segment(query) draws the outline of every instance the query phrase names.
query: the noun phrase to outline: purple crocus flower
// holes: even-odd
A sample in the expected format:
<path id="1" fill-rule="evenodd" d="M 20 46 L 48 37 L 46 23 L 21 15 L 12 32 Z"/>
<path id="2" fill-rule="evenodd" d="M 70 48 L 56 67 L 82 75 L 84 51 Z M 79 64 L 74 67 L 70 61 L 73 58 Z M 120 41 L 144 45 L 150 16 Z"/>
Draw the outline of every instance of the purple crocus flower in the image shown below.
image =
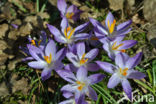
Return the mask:
<path id="1" fill-rule="evenodd" d="M 71 71 L 73 67 L 73 69 L 81 68 L 79 67 L 84 66 L 87 70 L 92 71 L 97 71 L 99 68 L 97 64 L 95 63 L 89 63 L 98 55 L 98 51 L 100 51 L 96 48 L 95 48 L 91 50 L 87 53 L 85 53 L 85 43 L 83 42 L 79 42 L 81 43 L 77 43 L 76 48 L 76 56 L 75 54 L 71 52 L 67 52 L 66 57 L 67 55 L 67 58 L 73 63 L 68 65 L 71 67 Z"/>
<path id="2" fill-rule="evenodd" d="M 63 63 L 62 65 L 61 61 L 64 56 L 64 54 L 63 54 L 65 50 L 64 48 L 57 52 L 56 45 L 54 41 L 53 40 L 49 40 L 49 41 L 45 47 L 44 51 L 41 49 L 32 45 L 28 44 L 28 46 L 27 46 L 29 50 L 30 55 L 36 60 L 34 61 L 32 61 L 28 63 L 29 66 L 36 69 L 43 69 L 42 73 L 41 74 L 42 80 L 44 80 L 48 79 L 51 75 L 51 72 L 54 68 L 54 70 L 61 69 L 63 67 Z"/>
<path id="3" fill-rule="evenodd" d="M 110 39 L 114 39 L 115 37 L 127 34 L 131 29 L 130 27 L 129 27 L 132 22 L 131 20 L 125 21 L 127 22 L 122 23 L 117 26 L 116 25 L 116 19 L 115 21 L 114 17 L 111 12 L 109 12 L 106 18 L 105 22 L 105 26 L 104 26 L 96 20 L 91 18 L 90 17 L 90 22 L 92 23 L 95 28 L 94 31 L 96 36 L 100 38 L 98 39 L 104 38 L 106 37 Z"/>
<path id="4" fill-rule="evenodd" d="M 14 27 L 16 29 L 18 29 L 19 26 L 16 24 L 11 24 L 13 28 Z"/>
<path id="5" fill-rule="evenodd" d="M 115 55 L 121 52 L 125 52 L 126 50 L 127 49 L 132 47 L 138 42 L 134 40 L 127 40 L 121 41 L 123 40 L 125 36 L 123 35 L 121 36 L 119 36 L 114 39 L 115 40 L 110 40 L 106 38 L 101 40 L 103 40 L 103 47 L 106 52 L 107 52 L 109 57 L 113 60 L 115 59 Z"/>
<path id="6" fill-rule="evenodd" d="M 67 5 L 65 1 L 66 0 L 58 0 L 57 5 L 58 8 L 61 13 L 61 17 L 63 18 L 66 17 L 68 19 L 73 19 L 75 21 L 79 19 L 80 18 L 80 14 L 83 12 L 81 10 L 77 10 L 79 9 L 74 5 L 70 5 L 72 6 L 67 7 Z"/>
<path id="7" fill-rule="evenodd" d="M 38 40 L 34 38 L 34 39 L 29 36 L 28 38 L 29 42 L 29 44 L 30 44 L 43 50 L 44 50 L 45 46 L 46 46 L 47 42 L 46 43 L 47 37 L 45 31 L 41 31 L 41 34 L 39 39 Z M 20 47 L 22 46 L 18 47 L 25 53 L 27 57 L 23 59 L 23 61 L 32 60 L 33 60 L 33 57 L 30 55 L 28 47 L 30 45 L 27 45 L 27 47 Z"/>
<path id="8" fill-rule="evenodd" d="M 61 26 L 61 31 L 60 31 L 55 27 L 51 25 L 47 24 L 48 27 L 50 31 L 54 36 L 55 40 L 60 43 L 68 44 L 72 44 L 77 41 L 79 40 L 83 40 L 89 37 L 89 34 L 87 33 L 79 33 L 82 32 L 89 24 L 89 22 L 83 24 L 75 28 L 72 28 L 70 25 L 69 27 L 68 20 L 65 18 L 63 18 L 61 22 L 60 28 Z"/>
<path id="9" fill-rule="evenodd" d="M 95 91 L 89 86 L 92 85 L 101 81 L 104 77 L 104 75 L 102 74 L 95 74 L 88 76 L 87 75 L 87 69 L 86 71 L 85 67 L 80 67 L 77 72 L 76 75 L 76 77 L 71 71 L 67 70 L 58 70 L 57 72 L 62 78 L 70 83 L 71 84 L 68 84 L 62 87 L 61 90 L 61 91 L 65 91 L 70 92 L 74 94 L 76 104 L 82 104 L 83 99 L 85 96 L 86 95 L 92 99 L 95 100 L 97 100 L 97 95 Z"/>
<path id="10" fill-rule="evenodd" d="M 126 79 L 141 79 L 145 77 L 145 74 L 142 73 L 138 71 L 134 70 L 134 67 L 139 64 L 139 63 L 141 60 L 142 53 L 141 52 L 139 53 L 135 56 L 134 57 L 130 57 L 125 53 L 120 53 L 116 55 L 115 60 L 115 64 L 117 65 L 113 65 L 109 63 L 105 62 L 97 61 L 97 64 L 105 71 L 112 74 L 111 78 L 109 80 L 108 85 L 107 83 L 108 88 L 113 88 L 119 84 L 121 82 L 123 89 L 126 94 L 131 101 L 132 99 L 132 89 L 128 80 Z"/>

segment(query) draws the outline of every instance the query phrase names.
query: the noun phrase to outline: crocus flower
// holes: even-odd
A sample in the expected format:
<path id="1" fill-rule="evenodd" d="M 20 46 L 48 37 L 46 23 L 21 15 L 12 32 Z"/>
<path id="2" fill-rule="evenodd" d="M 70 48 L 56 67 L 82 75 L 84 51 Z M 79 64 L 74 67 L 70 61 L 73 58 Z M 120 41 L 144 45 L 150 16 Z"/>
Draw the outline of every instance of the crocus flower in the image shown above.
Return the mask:
<path id="1" fill-rule="evenodd" d="M 93 71 L 97 71 L 99 68 L 97 64 L 95 63 L 90 63 L 98 54 L 98 50 L 99 49 L 95 48 L 91 50 L 87 53 L 85 53 L 85 43 L 83 42 L 79 42 L 81 43 L 77 43 L 76 47 L 76 51 L 77 53 L 75 54 L 71 52 L 67 52 L 66 57 L 67 55 L 67 58 L 73 63 L 68 65 L 71 65 L 69 66 L 73 68 L 75 67 L 75 69 L 80 68 L 82 66 L 83 66 L 88 70 Z M 73 66 L 74 64 L 74 67 Z"/>
<path id="2" fill-rule="evenodd" d="M 139 63 L 141 60 L 142 53 L 141 52 L 139 53 L 135 56 L 134 57 L 130 57 L 125 53 L 120 53 L 116 55 L 115 59 L 115 63 L 116 65 L 111 64 L 106 62 L 97 61 L 97 64 L 105 71 L 112 74 L 111 78 L 109 80 L 108 85 L 107 83 L 108 88 L 113 88 L 119 84 L 120 83 L 121 83 L 124 91 L 130 100 L 132 100 L 132 89 L 128 80 L 126 79 L 141 79 L 145 77 L 145 74 L 142 73 L 138 71 L 134 70 L 134 67 L 139 64 Z"/>
<path id="3" fill-rule="evenodd" d="M 91 18 L 90 17 L 90 22 L 92 23 L 95 28 L 94 31 L 96 36 L 100 38 L 101 40 L 101 38 L 105 38 L 106 37 L 110 39 L 114 39 L 115 37 L 127 34 L 131 29 L 130 27 L 129 27 L 132 22 L 133 21 L 129 20 L 116 26 L 116 19 L 115 21 L 114 17 L 111 12 L 109 12 L 106 18 L 105 22 L 105 26 L 104 26 L 96 20 Z"/>
<path id="4" fill-rule="evenodd" d="M 65 18 L 63 18 L 61 22 L 60 28 L 61 26 L 61 31 L 60 31 L 55 27 L 51 25 L 47 24 L 48 27 L 50 31 L 54 36 L 55 40 L 60 43 L 69 44 L 71 44 L 79 40 L 83 40 L 89 37 L 89 34 L 87 33 L 79 33 L 82 32 L 89 24 L 89 22 L 83 24 L 75 28 L 72 28 L 70 25 L 69 27 L 68 20 Z"/>
<path id="5" fill-rule="evenodd" d="M 16 29 L 18 29 L 19 26 L 16 24 L 11 24 L 13 28 L 14 27 Z"/>
<path id="6" fill-rule="evenodd" d="M 66 17 L 68 19 L 73 19 L 75 21 L 79 19 L 80 18 L 80 14 L 83 12 L 81 10 L 77 10 L 79 9 L 74 5 L 70 5 L 72 6 L 67 7 L 67 5 L 65 1 L 66 0 L 58 0 L 57 5 L 58 8 L 61 13 L 61 17 L 63 18 Z"/>
<path id="7" fill-rule="evenodd" d="M 35 59 L 35 60 L 28 63 L 29 66 L 36 69 L 43 69 L 42 73 L 41 74 L 42 80 L 44 80 L 48 79 L 51 75 L 51 71 L 54 69 L 55 70 L 60 69 L 64 66 L 63 65 L 61 62 L 63 56 L 64 58 L 64 54 L 63 54 L 65 50 L 64 49 L 64 48 L 57 52 L 56 45 L 54 41 L 53 40 L 49 40 L 48 44 L 45 46 L 45 50 L 44 51 L 37 47 L 36 47 L 33 45 L 28 44 L 28 47 L 30 55 Z"/>
<path id="8" fill-rule="evenodd" d="M 47 37 L 45 31 L 41 31 L 41 34 L 39 39 L 31 38 L 30 36 L 28 37 L 29 43 L 30 44 L 43 50 L 44 50 L 45 46 L 46 46 L 47 42 L 46 43 Z M 32 60 L 33 60 L 33 57 L 30 55 L 28 47 L 30 45 L 27 45 L 27 47 L 20 47 L 22 46 L 18 47 L 24 52 L 27 57 L 23 59 L 23 61 Z"/>
<path id="9" fill-rule="evenodd" d="M 127 49 L 132 47 L 138 42 L 134 40 L 124 40 L 123 42 L 123 40 L 125 36 L 123 35 L 121 36 L 119 36 L 114 39 L 115 40 L 110 40 L 106 38 L 105 41 L 103 38 L 103 47 L 106 52 L 107 52 L 109 57 L 113 60 L 115 59 L 115 55 L 121 52 L 125 52 L 126 50 Z"/>
<path id="10" fill-rule="evenodd" d="M 97 95 L 95 91 L 89 86 L 92 85 L 101 81 L 104 77 L 104 75 L 102 74 L 95 74 L 88 76 L 87 75 L 87 69 L 86 71 L 85 67 L 80 67 L 77 72 L 76 75 L 76 77 L 71 71 L 67 70 L 58 70 L 57 72 L 60 76 L 61 77 L 65 80 L 69 82 L 71 84 L 68 84 L 62 87 L 61 90 L 61 91 L 65 91 L 73 93 L 75 98 L 76 104 L 82 104 L 83 98 L 86 95 L 92 99 L 95 100 L 97 100 Z"/>

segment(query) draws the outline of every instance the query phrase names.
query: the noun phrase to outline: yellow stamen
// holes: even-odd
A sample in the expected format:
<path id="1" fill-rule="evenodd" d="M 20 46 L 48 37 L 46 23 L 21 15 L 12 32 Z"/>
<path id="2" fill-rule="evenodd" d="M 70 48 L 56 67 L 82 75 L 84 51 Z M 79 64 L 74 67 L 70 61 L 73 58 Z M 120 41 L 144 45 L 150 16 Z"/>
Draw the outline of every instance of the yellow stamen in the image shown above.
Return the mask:
<path id="1" fill-rule="evenodd" d="M 79 86 L 77 88 L 79 91 L 83 91 L 82 90 L 85 85 L 85 83 L 78 81 L 76 82 Z"/>
<path id="2" fill-rule="evenodd" d="M 128 68 L 126 68 L 122 70 L 122 68 L 120 68 L 120 74 L 124 76 L 128 75 L 127 74 L 127 72 Z"/>
<path id="3" fill-rule="evenodd" d="M 112 24 L 111 25 L 108 19 L 108 28 L 110 33 L 112 33 L 114 30 L 116 22 L 116 20 L 114 19 Z"/>
<path id="4" fill-rule="evenodd" d="M 45 61 L 49 64 L 50 64 L 52 60 L 52 56 L 50 52 L 50 56 L 44 56 Z"/>
<path id="5" fill-rule="evenodd" d="M 125 44 L 122 43 L 118 45 L 116 45 L 117 43 L 116 41 L 112 46 L 112 50 L 119 50 L 117 49 Z M 121 50 L 119 51 L 123 51 L 124 50 Z M 124 52 L 125 52 L 126 51 L 124 51 Z"/>
<path id="6" fill-rule="evenodd" d="M 36 46 L 36 44 L 35 40 L 31 40 L 31 44 L 35 46 Z"/>
<path id="7" fill-rule="evenodd" d="M 82 56 L 81 60 L 80 61 L 81 66 L 82 65 L 86 63 L 88 60 L 88 58 L 85 59 L 85 54 L 86 56 L 85 52 Z"/>
<path id="8" fill-rule="evenodd" d="M 38 43 L 39 46 L 40 44 L 42 41 L 43 40 L 39 40 Z"/>
<path id="9" fill-rule="evenodd" d="M 68 19 L 72 19 L 72 18 L 74 14 L 73 12 L 71 13 L 67 13 L 66 16 Z"/>
<path id="10" fill-rule="evenodd" d="M 75 31 L 75 28 L 72 31 L 70 26 L 68 27 L 64 30 L 64 35 L 65 35 L 66 39 L 70 39 L 72 35 L 74 34 Z M 68 37 L 68 33 L 70 31 L 70 33 Z M 71 30 L 71 31 L 70 30 Z"/>

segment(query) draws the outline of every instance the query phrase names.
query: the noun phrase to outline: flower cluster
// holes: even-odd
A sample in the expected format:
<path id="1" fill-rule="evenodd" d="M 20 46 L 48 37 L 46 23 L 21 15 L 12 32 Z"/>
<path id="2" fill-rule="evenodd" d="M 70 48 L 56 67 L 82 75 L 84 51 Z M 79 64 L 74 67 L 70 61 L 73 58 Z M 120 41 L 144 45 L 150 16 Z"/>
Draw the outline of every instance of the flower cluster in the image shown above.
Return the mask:
<path id="1" fill-rule="evenodd" d="M 131 30 L 130 25 L 133 22 L 130 20 L 116 26 L 116 21 L 113 16 L 111 12 L 109 12 L 106 18 L 104 27 L 101 23 L 92 18 L 89 18 L 90 21 L 81 25 L 73 28 L 70 24 L 69 19 L 76 21 L 78 20 L 82 11 L 80 10 L 74 5 L 67 7 L 65 0 L 58 0 L 57 5 L 61 15 L 62 20 L 60 25 L 60 29 L 57 29 L 54 25 L 47 24 L 48 29 L 54 37 L 55 41 L 51 38 L 48 38 L 45 32 L 41 30 L 41 35 L 39 39 L 34 39 L 28 36 L 29 43 L 26 47 L 20 48 L 28 55 L 23 61 L 31 61 L 27 63 L 31 67 L 37 69 L 42 70 L 41 77 L 43 81 L 44 81 L 51 77 L 51 71 L 53 70 L 57 72 L 59 76 L 65 80 L 70 83 L 61 88 L 64 97 L 69 99 L 59 103 L 62 104 L 88 104 L 85 100 L 86 95 L 93 100 L 97 100 L 97 96 L 96 92 L 92 89 L 91 85 L 102 81 L 105 76 L 99 72 L 99 73 L 88 75 L 89 71 L 95 72 L 101 69 L 106 72 L 113 74 L 112 75 L 107 84 L 108 88 L 113 88 L 121 83 L 124 91 L 130 100 L 132 99 L 132 94 L 131 96 L 132 89 L 127 79 L 140 79 L 145 77 L 145 74 L 138 71 L 134 70 L 135 66 L 138 65 L 141 60 L 142 53 L 141 52 L 137 54 L 133 57 L 129 57 L 126 53 L 126 49 L 130 48 L 138 42 L 134 40 L 124 40 L 125 35 Z M 101 42 L 103 48 L 108 54 L 108 56 L 113 60 L 111 61 L 115 61 L 115 65 L 107 62 L 95 61 L 94 60 L 97 56 L 99 51 L 98 47 L 93 49 L 89 48 L 88 44 L 92 45 L 92 47 L 96 46 Z M 91 32 L 87 33 L 86 34 L 84 30 L 88 27 L 90 23 L 94 26 Z M 61 47 L 56 46 L 56 42 L 63 44 L 64 48 L 57 50 Z M 72 63 L 63 63 L 62 61 L 65 57 Z"/>

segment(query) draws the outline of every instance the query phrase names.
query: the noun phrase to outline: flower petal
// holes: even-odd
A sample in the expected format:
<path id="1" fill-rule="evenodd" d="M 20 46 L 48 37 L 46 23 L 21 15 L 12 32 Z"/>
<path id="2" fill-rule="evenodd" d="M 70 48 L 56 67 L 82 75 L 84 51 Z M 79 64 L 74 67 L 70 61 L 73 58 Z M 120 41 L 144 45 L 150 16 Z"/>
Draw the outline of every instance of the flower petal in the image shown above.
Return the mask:
<path id="1" fill-rule="evenodd" d="M 129 73 L 127 77 L 127 78 L 134 79 L 141 79 L 147 76 L 143 73 L 138 71 L 133 70 L 129 70 L 128 73 Z"/>
<path id="2" fill-rule="evenodd" d="M 113 88 L 118 85 L 121 81 L 120 76 L 119 77 L 117 73 L 114 73 L 109 80 L 108 84 L 107 85 L 108 88 Z"/>
<path id="3" fill-rule="evenodd" d="M 62 33 L 64 33 L 64 31 L 68 26 L 68 21 L 66 17 L 64 17 L 61 22 L 60 26 L 62 30 Z"/>
<path id="4" fill-rule="evenodd" d="M 114 73 L 115 66 L 112 64 L 105 62 L 100 61 L 96 61 L 96 62 L 100 67 L 101 68 L 105 71 L 109 73 Z"/>
<path id="5" fill-rule="evenodd" d="M 108 20 L 110 25 L 113 23 L 114 19 L 114 17 L 112 13 L 110 11 L 106 17 L 105 23 L 107 28 L 108 26 Z"/>
<path id="6" fill-rule="evenodd" d="M 33 62 L 29 62 L 28 65 L 33 68 L 38 69 L 42 69 L 46 67 L 47 66 L 46 62 L 42 61 L 31 61 Z"/>
<path id="7" fill-rule="evenodd" d="M 89 92 L 89 96 L 91 99 L 96 101 L 97 99 L 97 93 L 92 89 L 94 88 L 88 87 Z"/>
<path id="8" fill-rule="evenodd" d="M 72 85 L 68 84 L 64 86 L 61 88 L 61 92 L 62 91 L 75 92 L 75 89 Z"/>
<path id="9" fill-rule="evenodd" d="M 65 48 L 63 48 L 59 50 L 56 54 L 56 60 L 60 60 L 61 61 L 66 55 L 67 49 Z"/>
<path id="10" fill-rule="evenodd" d="M 75 37 L 74 35 L 75 41 L 87 39 L 89 36 L 89 34 L 87 33 L 78 33 L 80 34 L 76 34 Z"/>
<path id="11" fill-rule="evenodd" d="M 63 68 L 66 70 L 68 70 L 72 72 L 77 72 L 78 68 L 77 68 L 72 64 L 68 64 Z"/>
<path id="12" fill-rule="evenodd" d="M 141 60 L 142 56 L 142 52 L 141 52 L 137 54 L 136 55 L 136 56 L 129 58 L 127 62 L 126 63 L 127 68 L 132 69 L 137 65 L 138 65 Z"/>
<path id="13" fill-rule="evenodd" d="M 90 84 L 94 84 L 99 82 L 102 81 L 105 76 L 102 74 L 95 74 L 91 75 L 87 78 L 90 80 Z"/>
<path id="14" fill-rule="evenodd" d="M 119 46 L 119 50 L 122 49 L 127 49 L 132 47 L 137 44 L 137 41 L 133 40 L 127 40 L 120 42 L 123 44 L 120 48 Z"/>
<path id="15" fill-rule="evenodd" d="M 67 91 L 63 91 L 63 95 L 65 98 L 69 98 L 73 96 L 73 93 Z"/>
<path id="16" fill-rule="evenodd" d="M 78 61 L 77 63 L 78 59 L 77 56 L 71 52 L 67 52 L 66 56 L 70 62 L 71 61 L 76 67 L 78 63 Z"/>
<path id="17" fill-rule="evenodd" d="M 89 17 L 89 19 L 93 26 L 96 27 L 97 25 L 101 25 L 99 21 L 98 23 L 98 21 L 94 19 Z"/>
<path id="18" fill-rule="evenodd" d="M 122 82 L 122 86 L 124 91 L 130 100 L 132 100 L 132 89 L 130 85 L 130 84 L 127 79 L 124 79 Z"/>
<path id="19" fill-rule="evenodd" d="M 67 8 L 67 4 L 66 4 L 65 0 L 58 0 L 57 2 L 57 6 L 60 12 L 63 14 L 65 13 Z"/>
<path id="20" fill-rule="evenodd" d="M 122 68 L 125 68 L 126 63 L 127 59 L 128 58 L 124 56 L 127 56 L 125 54 L 127 53 L 121 53 L 121 52 L 117 54 L 115 58 L 115 62 L 117 66 L 118 65 L 120 68 L 124 69 Z"/>
<path id="21" fill-rule="evenodd" d="M 52 60 L 55 59 L 56 51 L 56 46 L 55 42 L 51 39 L 48 43 L 46 47 L 45 48 L 45 54 L 46 56 L 50 56 L 51 53 L 52 56 Z"/>
<path id="22" fill-rule="evenodd" d="M 51 72 L 52 70 L 48 68 L 46 68 L 42 71 L 41 76 L 42 80 L 44 81 L 50 78 L 51 76 Z"/>
<path id="23" fill-rule="evenodd" d="M 86 54 L 85 58 L 88 58 L 88 62 L 89 62 L 95 58 L 98 54 L 99 50 L 96 48 L 95 48 L 91 50 Z"/>
<path id="24" fill-rule="evenodd" d="M 67 12 L 68 13 L 75 13 L 77 11 L 77 7 L 74 5 L 72 5 L 68 7 Z"/>
<path id="25" fill-rule="evenodd" d="M 76 81 L 76 77 L 75 76 L 71 71 L 67 70 L 57 70 L 56 72 L 58 73 L 60 77 L 67 81 L 71 83 L 74 83 Z"/>
<path id="26" fill-rule="evenodd" d="M 75 28 L 75 33 L 76 33 L 79 32 L 77 33 L 84 31 L 82 30 L 86 29 L 87 26 L 88 28 L 89 22 L 85 22 L 87 23 L 82 24 L 79 26 Z"/>
<path id="27" fill-rule="evenodd" d="M 132 21 L 133 20 L 129 20 L 125 22 L 118 25 L 117 27 L 117 31 L 119 31 L 129 27 L 131 25 Z"/>
<path id="28" fill-rule="evenodd" d="M 89 71 L 97 71 L 101 68 L 95 63 L 89 63 L 86 65 L 86 69 Z"/>
<path id="29" fill-rule="evenodd" d="M 83 80 L 87 78 L 87 72 L 88 74 L 87 69 L 84 69 L 86 68 L 82 66 L 82 67 L 79 68 L 76 74 L 76 76 L 79 82 L 80 81 L 85 81 Z"/>
<path id="30" fill-rule="evenodd" d="M 56 41 L 62 43 L 66 43 L 66 40 L 64 36 L 63 38 L 63 36 L 57 28 L 49 24 L 47 24 L 47 26 L 49 30 L 54 36 Z"/>
<path id="31" fill-rule="evenodd" d="M 82 58 L 83 54 L 85 54 L 85 43 L 83 42 L 81 42 L 76 45 L 77 54 L 80 59 Z"/>

